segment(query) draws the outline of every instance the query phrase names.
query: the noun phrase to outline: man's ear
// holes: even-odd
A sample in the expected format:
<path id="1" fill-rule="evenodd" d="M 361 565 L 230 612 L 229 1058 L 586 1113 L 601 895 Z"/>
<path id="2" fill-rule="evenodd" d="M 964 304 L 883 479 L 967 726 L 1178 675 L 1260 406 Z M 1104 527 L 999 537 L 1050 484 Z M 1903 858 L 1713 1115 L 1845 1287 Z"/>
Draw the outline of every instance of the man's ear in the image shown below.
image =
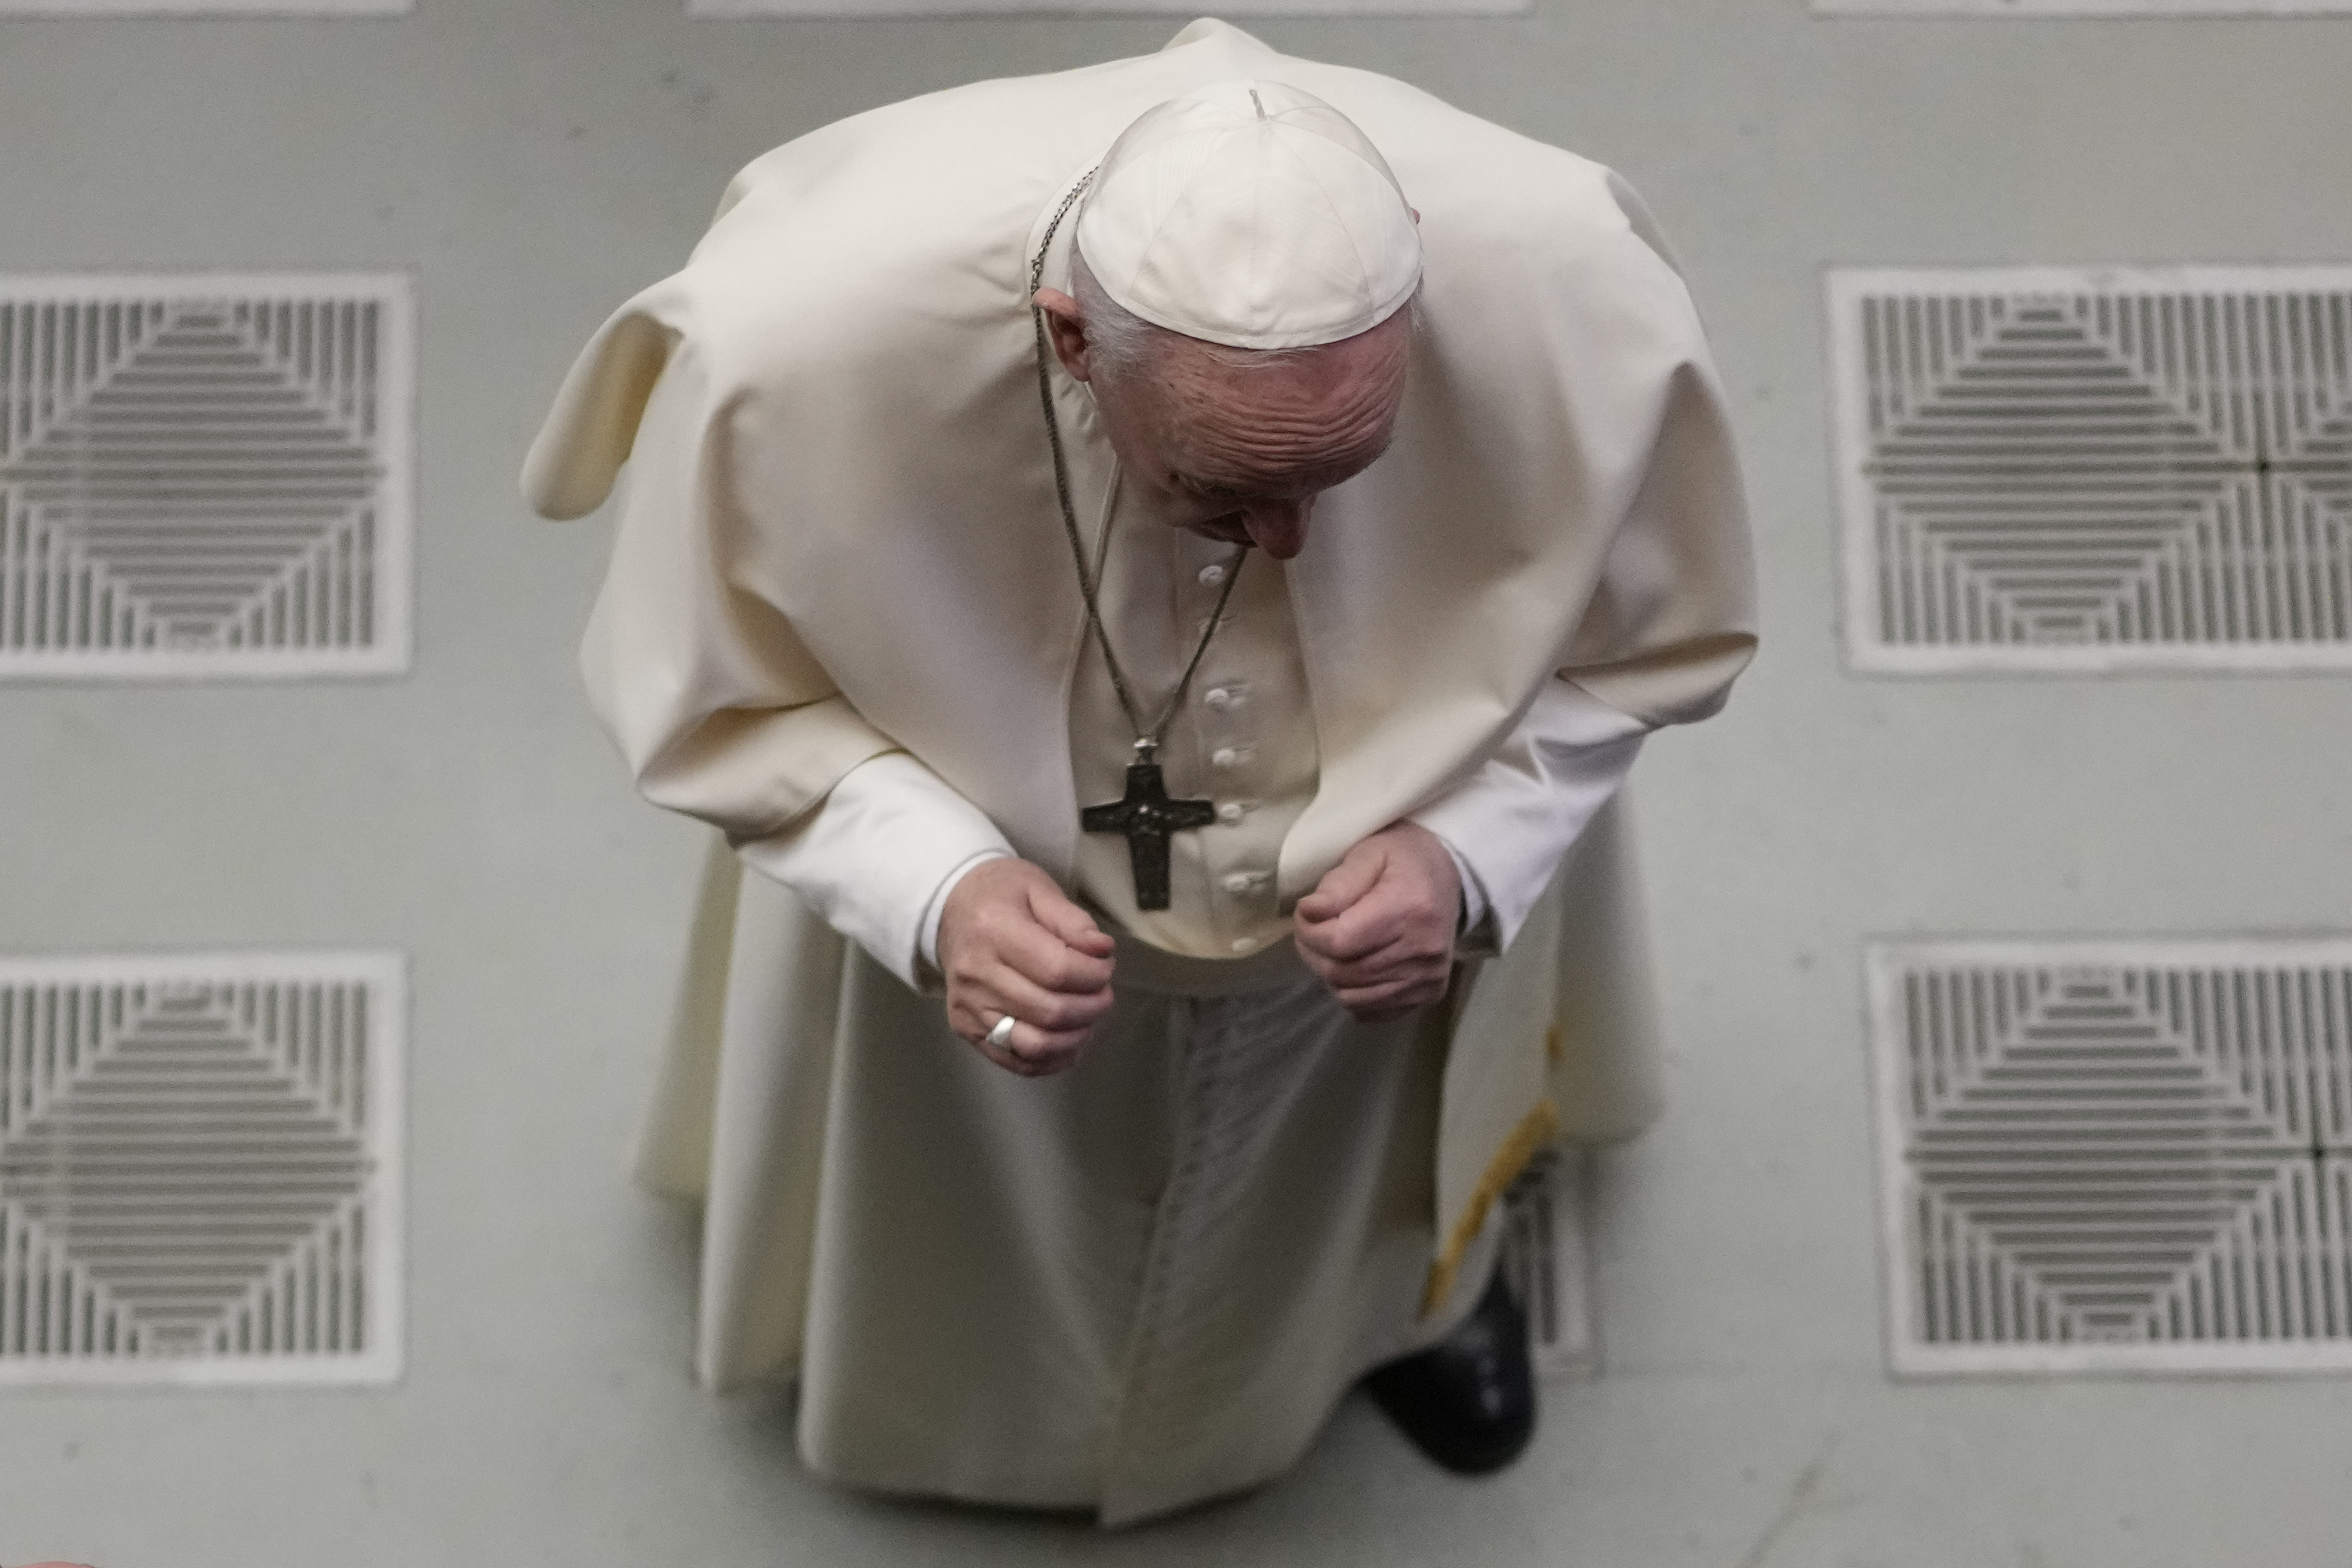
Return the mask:
<path id="1" fill-rule="evenodd" d="M 1087 341 L 1079 304 L 1072 296 L 1050 287 L 1038 288 L 1034 300 L 1044 314 L 1048 336 L 1057 359 L 1073 378 L 1081 382 L 1091 381 Z"/>

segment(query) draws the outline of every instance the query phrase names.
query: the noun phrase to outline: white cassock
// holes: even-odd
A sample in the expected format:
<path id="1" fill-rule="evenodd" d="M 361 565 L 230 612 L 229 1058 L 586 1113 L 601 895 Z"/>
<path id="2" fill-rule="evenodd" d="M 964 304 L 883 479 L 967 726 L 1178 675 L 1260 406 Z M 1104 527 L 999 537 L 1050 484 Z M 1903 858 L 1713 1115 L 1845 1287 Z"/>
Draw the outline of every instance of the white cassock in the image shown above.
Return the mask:
<path id="1" fill-rule="evenodd" d="M 551 516 L 592 510 L 627 458 L 634 478 L 583 658 L 594 700 L 651 798 L 719 824 L 758 877 L 714 862 L 644 1171 L 656 1186 L 706 1201 L 699 1370 L 715 1386 L 798 1373 L 803 1454 L 828 1476 L 891 1490 L 1139 1518 L 1278 1475 L 1361 1371 L 1441 1334 L 1472 1301 L 1500 1187 L 1554 1134 L 1622 1134 L 1649 1113 L 1635 923 L 1611 842 L 1590 841 L 1552 874 L 1654 727 L 1710 713 L 1749 653 L 1749 568 L 1735 467 L 1689 299 L 1622 182 L 1375 76 L 1282 57 L 1223 24 L 1197 23 L 1156 57 L 918 99 L 814 132 L 747 169 L 687 270 L 630 303 L 582 357 L 532 456 L 526 489 Z M 1118 799 L 1132 737 L 1086 632 L 1035 407 L 1025 263 L 1062 195 L 1143 109 L 1203 83 L 1244 76 L 1291 83 L 1336 104 L 1373 137 L 1423 216 L 1425 320 L 1391 453 L 1319 506 L 1306 552 L 1287 564 L 1253 555 L 1160 754 L 1171 793 L 1214 801 L 1217 821 L 1177 837 L 1169 910 L 1137 910 L 1123 840 L 1076 832 L 1078 805 Z M 1075 1071 L 1033 1082 L 997 1070 L 951 1034 L 925 981 L 940 903 L 958 873 L 999 852 L 1044 864 L 1119 936 L 1116 1009 Z M 1464 870 L 1474 954 L 1447 1004 L 1386 1026 L 1354 1024 L 1304 969 L 1287 940 L 1288 909 L 1363 834 L 1408 818 L 1435 831 Z M 1080 513 L 1103 554 L 1105 624 L 1147 707 L 1173 687 L 1235 555 L 1125 504 L 1087 392 L 1055 371 Z M 1066 287 L 1066 234 L 1045 277 Z"/>

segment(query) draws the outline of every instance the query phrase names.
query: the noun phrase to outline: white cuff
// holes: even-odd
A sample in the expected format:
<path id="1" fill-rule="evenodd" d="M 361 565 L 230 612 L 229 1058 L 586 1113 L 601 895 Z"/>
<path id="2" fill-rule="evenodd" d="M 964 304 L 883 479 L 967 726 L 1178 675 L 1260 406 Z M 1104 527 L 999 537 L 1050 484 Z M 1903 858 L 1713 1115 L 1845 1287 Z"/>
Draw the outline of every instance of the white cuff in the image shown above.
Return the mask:
<path id="1" fill-rule="evenodd" d="M 782 832 L 737 845 L 744 862 L 799 893 L 831 925 L 912 987 L 924 988 L 928 954 L 936 948 L 936 912 L 952 881 L 983 859 L 1013 852 L 1008 841 L 987 816 L 923 764 L 901 751 L 864 761 L 837 782 L 817 810 Z"/>
<path id="2" fill-rule="evenodd" d="M 1568 848 L 1623 781 L 1649 727 L 1563 680 L 1555 680 L 1538 695 L 1526 717 L 1497 751 L 1460 786 L 1409 818 L 1441 838 L 1465 872 L 1465 914 L 1471 909 L 1470 890 L 1475 884 L 1484 918 L 1465 921 L 1463 951 L 1498 954 L 1507 945 L 1550 880 Z"/>
<path id="3" fill-rule="evenodd" d="M 975 851 L 945 876 L 930 897 L 923 915 L 919 937 L 916 971 L 919 988 L 929 991 L 940 988 L 940 977 L 938 967 L 938 940 L 946 901 L 957 884 L 972 870 L 991 860 L 1011 857 L 1009 850 L 992 849 Z"/>
<path id="4" fill-rule="evenodd" d="M 1458 945 L 1475 951 L 1477 946 L 1474 936 L 1486 921 L 1488 911 L 1488 901 L 1475 868 L 1452 842 L 1438 835 L 1454 865 L 1460 886 L 1461 910 L 1457 930 Z"/>

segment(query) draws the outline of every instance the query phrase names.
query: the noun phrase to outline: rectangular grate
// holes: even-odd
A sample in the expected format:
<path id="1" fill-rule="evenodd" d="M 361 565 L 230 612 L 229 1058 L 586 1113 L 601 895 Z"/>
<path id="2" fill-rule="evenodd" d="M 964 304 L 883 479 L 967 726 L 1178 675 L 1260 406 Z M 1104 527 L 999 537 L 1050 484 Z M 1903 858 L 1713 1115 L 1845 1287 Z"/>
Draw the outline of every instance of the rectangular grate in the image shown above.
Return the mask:
<path id="1" fill-rule="evenodd" d="M 0 960 L 0 1384 L 372 1384 L 394 1381 L 401 1366 L 403 962 L 394 955 L 245 955 Z"/>
<path id="2" fill-rule="evenodd" d="M 1581 1150 L 1556 1147 L 1540 1154 L 1506 1192 L 1503 1211 L 1503 1250 L 1499 1266 L 1528 1316 L 1532 1354 L 1539 1378 L 1588 1378 L 1598 1372 L 1599 1353 L 1590 1294 L 1587 1213 L 1589 1166 Z"/>
<path id="3" fill-rule="evenodd" d="M 2197 941 L 1885 943 L 1867 952 L 1893 1364 L 1899 1373 L 2352 1371 L 2352 940 Z"/>
<path id="4" fill-rule="evenodd" d="M 0 275 L 0 679 L 357 675 L 404 671 L 410 655 L 411 450 L 414 337 L 409 280 L 381 275 L 127 277 Z"/>
<path id="5" fill-rule="evenodd" d="M 2352 267 L 2137 270 L 1834 270 L 1828 280 L 1837 453 L 1844 533 L 1846 643 L 1856 669 L 1901 673 L 2352 669 Z"/>

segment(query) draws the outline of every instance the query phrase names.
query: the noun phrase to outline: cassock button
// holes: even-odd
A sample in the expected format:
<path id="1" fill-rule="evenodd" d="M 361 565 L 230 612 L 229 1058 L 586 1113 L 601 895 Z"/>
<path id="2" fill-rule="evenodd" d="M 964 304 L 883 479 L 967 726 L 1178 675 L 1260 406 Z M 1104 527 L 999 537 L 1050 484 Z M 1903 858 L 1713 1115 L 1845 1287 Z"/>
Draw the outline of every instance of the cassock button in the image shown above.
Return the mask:
<path id="1" fill-rule="evenodd" d="M 1220 564 L 1211 564 L 1202 569 L 1198 574 L 1198 581 L 1204 585 L 1213 586 L 1222 582 L 1226 573 L 1226 568 Z"/>
<path id="2" fill-rule="evenodd" d="M 1255 873 L 1237 872 L 1226 874 L 1222 880 L 1222 884 L 1226 892 L 1236 894 L 1248 893 L 1257 885 L 1259 879 Z"/>
<path id="3" fill-rule="evenodd" d="M 1238 766 L 1252 755 L 1250 749 L 1228 747 L 1219 748 L 1212 754 L 1211 760 L 1213 766 L 1222 768 L 1231 768 Z"/>
<path id="4" fill-rule="evenodd" d="M 1213 687 L 1203 694 L 1203 701 L 1213 709 L 1224 710 L 1240 706 L 1244 699 L 1239 692 L 1229 687 Z"/>
<path id="5" fill-rule="evenodd" d="M 1221 822 L 1229 824 L 1240 821 L 1244 814 L 1245 809 L 1240 802 L 1227 801 L 1217 806 L 1217 817 Z"/>

